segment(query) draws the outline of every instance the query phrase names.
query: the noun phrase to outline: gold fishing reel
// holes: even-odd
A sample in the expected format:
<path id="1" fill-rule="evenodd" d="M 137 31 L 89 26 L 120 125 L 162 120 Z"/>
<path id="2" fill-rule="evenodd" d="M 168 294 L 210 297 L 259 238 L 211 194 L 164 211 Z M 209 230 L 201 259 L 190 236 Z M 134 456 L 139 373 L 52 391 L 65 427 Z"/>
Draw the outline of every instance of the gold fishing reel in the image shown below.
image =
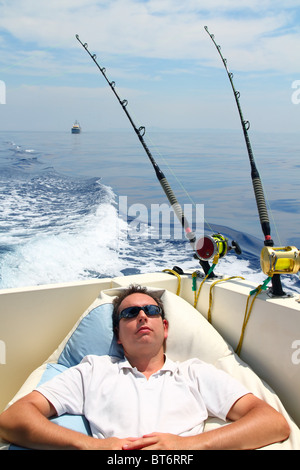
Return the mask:
<path id="1" fill-rule="evenodd" d="M 297 248 L 293 246 L 281 247 L 270 247 L 264 246 L 261 252 L 260 262 L 262 270 L 266 275 L 271 276 L 275 274 L 296 274 L 300 269 L 300 252 Z"/>

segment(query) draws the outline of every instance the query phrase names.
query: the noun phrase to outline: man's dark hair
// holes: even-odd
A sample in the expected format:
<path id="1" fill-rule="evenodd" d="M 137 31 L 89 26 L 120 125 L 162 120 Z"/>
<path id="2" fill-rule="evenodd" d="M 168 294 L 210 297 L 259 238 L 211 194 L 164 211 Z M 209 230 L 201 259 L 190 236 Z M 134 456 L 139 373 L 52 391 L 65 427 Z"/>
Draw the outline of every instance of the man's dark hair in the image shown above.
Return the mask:
<path id="1" fill-rule="evenodd" d="M 128 296 L 137 293 L 145 294 L 151 297 L 157 304 L 162 310 L 162 319 L 164 319 L 165 315 L 162 302 L 160 298 L 151 292 L 149 292 L 147 288 L 139 285 L 131 285 L 119 294 L 113 301 L 113 306 L 114 306 L 112 318 L 113 318 L 113 329 L 115 333 L 117 333 L 116 329 L 117 329 L 119 322 L 119 308 L 123 300 Z"/>

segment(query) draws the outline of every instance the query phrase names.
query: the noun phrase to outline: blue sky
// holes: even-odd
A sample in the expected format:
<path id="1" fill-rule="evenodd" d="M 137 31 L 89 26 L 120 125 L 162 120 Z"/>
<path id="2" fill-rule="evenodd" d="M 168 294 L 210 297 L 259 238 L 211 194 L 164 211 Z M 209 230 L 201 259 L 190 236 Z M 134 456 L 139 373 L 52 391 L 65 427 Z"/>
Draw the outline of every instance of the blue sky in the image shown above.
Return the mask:
<path id="1" fill-rule="evenodd" d="M 96 53 L 101 66 L 105 66 L 109 79 L 115 81 L 119 95 L 130 102 L 128 109 L 138 125 L 171 129 L 178 128 L 208 128 L 241 129 L 229 81 L 215 47 L 204 29 L 205 24 L 215 36 L 234 76 L 235 87 L 241 92 L 241 104 L 245 118 L 250 120 L 252 129 L 259 131 L 300 132 L 300 104 L 293 103 L 293 83 L 300 80 L 300 0 L 209 0 L 96 0 L 0 0 L 0 80 L 6 84 L 6 104 L 0 104 L 0 130 L 39 130 L 68 131 L 74 120 L 78 119 L 85 130 L 96 131 L 128 127 L 125 116 L 98 70 L 76 39 L 76 34 L 89 45 L 91 52 Z"/>

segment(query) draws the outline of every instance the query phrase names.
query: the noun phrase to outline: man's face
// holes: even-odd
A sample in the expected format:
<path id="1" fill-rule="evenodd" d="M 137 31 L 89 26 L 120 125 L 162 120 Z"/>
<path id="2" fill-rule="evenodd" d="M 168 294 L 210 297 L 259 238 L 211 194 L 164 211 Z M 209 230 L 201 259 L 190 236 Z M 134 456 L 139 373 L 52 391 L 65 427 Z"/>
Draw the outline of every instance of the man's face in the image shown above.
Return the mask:
<path id="1" fill-rule="evenodd" d="M 144 353 L 152 353 L 156 354 L 163 346 L 168 334 L 168 321 L 162 319 L 161 315 L 147 316 L 143 310 L 140 310 L 137 316 L 133 318 L 121 318 L 119 323 L 118 336 L 118 341 L 123 347 L 125 355 L 136 354 L 137 352 Z M 140 293 L 136 293 L 128 296 L 123 300 L 119 308 L 119 313 L 126 308 L 133 306 L 158 305 L 153 298 L 145 294 Z"/>

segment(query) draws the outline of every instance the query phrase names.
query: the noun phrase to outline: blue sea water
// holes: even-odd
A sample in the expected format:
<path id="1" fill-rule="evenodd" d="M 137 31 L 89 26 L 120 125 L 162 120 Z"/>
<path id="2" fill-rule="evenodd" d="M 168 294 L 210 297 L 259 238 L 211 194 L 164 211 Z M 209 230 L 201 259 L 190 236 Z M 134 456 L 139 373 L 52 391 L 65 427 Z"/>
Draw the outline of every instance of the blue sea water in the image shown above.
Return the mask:
<path id="1" fill-rule="evenodd" d="M 16 287 L 112 276 L 151 271 L 157 271 L 177 265 L 185 269 L 199 269 L 199 264 L 194 258 L 188 243 L 165 206 L 167 201 L 149 160 L 134 132 L 129 131 L 103 132 L 83 132 L 79 135 L 63 132 L 0 132 L 0 288 Z M 146 141 L 155 159 L 167 178 L 178 200 L 190 218 L 190 222 L 201 236 L 204 214 L 206 234 L 218 231 L 241 245 L 242 256 L 231 252 L 219 262 L 217 270 L 223 274 L 240 275 L 259 283 L 267 277 L 260 270 L 259 258 L 263 240 L 251 181 L 248 155 L 241 132 L 212 130 L 152 131 L 146 132 Z M 275 246 L 293 245 L 300 248 L 300 235 L 298 224 L 300 209 L 299 182 L 300 168 L 299 157 L 300 145 L 298 135 L 257 133 L 251 136 L 253 151 L 264 187 Z M 299 275 L 283 278 L 284 285 L 290 290 L 300 292 Z"/>

